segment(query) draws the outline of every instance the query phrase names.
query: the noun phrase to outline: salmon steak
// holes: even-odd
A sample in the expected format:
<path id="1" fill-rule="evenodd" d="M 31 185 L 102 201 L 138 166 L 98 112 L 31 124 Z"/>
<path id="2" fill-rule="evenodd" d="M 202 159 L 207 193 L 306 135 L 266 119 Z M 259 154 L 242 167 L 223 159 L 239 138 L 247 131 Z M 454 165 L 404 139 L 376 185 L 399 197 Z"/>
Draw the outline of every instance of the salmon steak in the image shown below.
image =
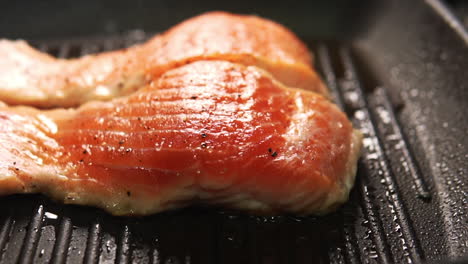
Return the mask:
<path id="1" fill-rule="evenodd" d="M 62 107 L 75 107 L 92 100 L 107 100 L 130 94 L 144 86 L 156 77 L 171 69 L 199 60 L 224 60 L 248 66 L 256 66 L 270 73 L 278 80 L 287 86 L 301 88 L 327 95 L 327 90 L 313 69 L 311 55 L 307 48 L 291 31 L 272 21 L 254 16 L 236 15 L 223 12 L 211 12 L 187 20 L 160 35 L 154 37 L 145 43 L 121 50 L 86 56 L 75 59 L 58 59 L 34 49 L 23 41 L 0 40 L 0 100 L 11 105 L 29 105 L 43 108 Z"/>
<path id="2" fill-rule="evenodd" d="M 96 206 L 116 215 L 145 215 L 197 203 L 210 204 L 258 213 L 322 214 L 334 209 L 346 201 L 354 181 L 361 143 L 361 134 L 355 129 L 342 111 L 320 94 L 286 86 L 264 68 L 226 61 L 200 60 L 166 71 L 133 93 L 106 101 L 88 102 L 76 108 L 45 110 L 24 106 L 0 106 L 0 195 L 19 193 L 42 193 L 65 203 Z"/>

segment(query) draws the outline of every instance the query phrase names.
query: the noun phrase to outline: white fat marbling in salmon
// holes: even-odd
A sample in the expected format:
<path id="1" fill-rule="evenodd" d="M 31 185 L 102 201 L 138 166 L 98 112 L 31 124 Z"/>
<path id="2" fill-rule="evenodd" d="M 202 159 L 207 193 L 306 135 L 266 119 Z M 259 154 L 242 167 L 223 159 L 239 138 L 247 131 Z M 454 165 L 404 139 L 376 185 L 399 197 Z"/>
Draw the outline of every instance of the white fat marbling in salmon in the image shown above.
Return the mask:
<path id="1" fill-rule="evenodd" d="M 75 59 L 58 59 L 36 50 L 23 41 L 0 40 L 0 100 L 12 105 L 27 105 L 41 107 L 73 107 L 92 100 L 107 100 L 124 95 L 130 94 L 144 86 L 155 77 L 169 70 L 194 61 L 203 60 L 224 60 L 246 65 L 254 65 L 269 72 L 277 79 L 287 85 L 327 94 L 327 90 L 311 66 L 311 55 L 307 48 L 294 34 L 284 27 L 269 20 L 253 16 L 234 15 L 222 12 L 211 12 L 187 20 L 160 35 L 155 36 L 146 43 L 126 49 L 87 56 Z"/>
<path id="2" fill-rule="evenodd" d="M 297 214 L 323 213 L 332 210 L 345 201 L 354 181 L 361 137 L 344 114 L 332 103 L 317 93 L 286 87 L 265 71 L 253 66 L 245 66 L 224 61 L 198 61 L 166 72 L 136 92 L 107 102 L 89 102 L 75 109 L 40 110 L 27 107 L 0 106 L 0 194 L 39 192 L 66 203 L 97 206 L 117 215 L 148 214 L 185 206 L 194 202 L 212 204 L 258 212 L 287 212 Z"/>

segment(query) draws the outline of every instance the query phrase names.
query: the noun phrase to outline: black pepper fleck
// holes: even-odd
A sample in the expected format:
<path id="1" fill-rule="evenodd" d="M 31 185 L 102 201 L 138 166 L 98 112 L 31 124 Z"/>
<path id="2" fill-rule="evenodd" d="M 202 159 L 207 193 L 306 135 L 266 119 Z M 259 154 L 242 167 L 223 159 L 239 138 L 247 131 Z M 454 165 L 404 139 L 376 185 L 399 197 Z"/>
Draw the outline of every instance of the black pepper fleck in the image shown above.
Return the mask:
<path id="1" fill-rule="evenodd" d="M 83 154 L 87 154 L 88 153 L 87 150 L 83 150 Z"/>
<path id="2" fill-rule="evenodd" d="M 119 143 L 119 145 L 121 145 L 125 143 L 125 141 L 124 140 L 120 140 Z"/>
<path id="3" fill-rule="evenodd" d="M 131 192 L 129 191 L 127 191 L 127 196 L 131 196 Z"/>
<path id="4" fill-rule="evenodd" d="M 197 100 L 197 96 L 191 96 L 191 99 L 195 100 L 196 98 Z"/>
<path id="5" fill-rule="evenodd" d="M 201 146 L 201 148 L 206 148 L 207 146 L 207 144 L 206 143 L 202 143 Z"/>
<path id="6" fill-rule="evenodd" d="M 82 163 L 85 161 L 82 159 L 80 159 L 79 162 Z"/>
<path id="7" fill-rule="evenodd" d="M 202 133 L 201 136 L 202 138 L 206 138 L 207 136 L 207 134 L 206 133 Z"/>
<path id="8" fill-rule="evenodd" d="M 16 168 L 14 169 L 18 171 L 19 169 L 20 168 Z"/>
<path id="9" fill-rule="evenodd" d="M 276 151 L 271 154 L 272 157 L 276 157 L 278 155 Z"/>
<path id="10" fill-rule="evenodd" d="M 272 148 L 268 148 L 268 152 L 271 153 L 272 152 Z"/>
<path id="11" fill-rule="evenodd" d="M 13 162 L 13 165 L 16 165 L 16 162 Z"/>

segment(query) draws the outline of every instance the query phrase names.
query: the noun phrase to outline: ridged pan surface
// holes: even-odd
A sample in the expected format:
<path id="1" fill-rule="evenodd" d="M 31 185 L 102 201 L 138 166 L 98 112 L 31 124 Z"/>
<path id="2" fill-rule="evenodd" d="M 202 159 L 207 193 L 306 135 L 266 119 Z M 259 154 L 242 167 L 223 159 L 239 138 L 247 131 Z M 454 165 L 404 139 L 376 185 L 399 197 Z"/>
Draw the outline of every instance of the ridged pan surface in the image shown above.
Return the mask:
<path id="1" fill-rule="evenodd" d="M 447 23 L 443 21 L 428 20 L 416 10 L 405 10 L 400 21 L 383 21 L 374 32 L 372 26 L 366 42 L 346 43 L 311 41 L 317 68 L 333 94 L 335 102 L 348 113 L 354 124 L 364 135 L 364 150 L 360 160 L 357 181 L 348 203 L 334 213 L 324 217 L 299 218 L 290 216 L 256 217 L 235 212 L 206 208 L 191 208 L 139 218 L 113 217 L 98 209 L 58 204 L 40 195 L 16 195 L 0 198 L 0 263 L 284 263 L 415 263 L 436 262 L 441 259 L 462 257 L 468 253 L 467 188 L 467 128 L 466 107 L 467 97 L 466 76 L 459 76 L 468 66 L 467 55 L 461 40 L 446 32 Z M 120 36 L 35 43 L 37 47 L 58 57 L 75 57 L 90 53 L 121 48 L 146 39 L 148 35 L 140 31 Z M 379 36 L 379 32 L 391 32 L 390 23 L 410 23 L 397 46 L 390 38 Z M 443 32 L 437 35 L 432 32 L 423 32 L 417 37 L 410 34 L 415 28 L 422 29 L 428 27 Z"/>

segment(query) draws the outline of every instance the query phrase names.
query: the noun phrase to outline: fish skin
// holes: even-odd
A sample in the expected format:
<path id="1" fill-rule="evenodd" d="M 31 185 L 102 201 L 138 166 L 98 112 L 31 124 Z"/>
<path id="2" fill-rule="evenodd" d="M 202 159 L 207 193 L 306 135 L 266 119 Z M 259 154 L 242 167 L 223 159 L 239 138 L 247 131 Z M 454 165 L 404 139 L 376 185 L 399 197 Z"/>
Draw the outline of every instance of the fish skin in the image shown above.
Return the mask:
<path id="1" fill-rule="evenodd" d="M 89 102 L 75 109 L 40 110 L 29 107 L 0 106 L 0 194 L 39 192 L 66 203 L 96 206 L 116 215 L 145 215 L 201 202 L 259 213 L 291 213 L 301 215 L 326 213 L 346 201 L 354 180 L 361 142 L 361 136 L 342 112 L 324 97 L 316 93 L 286 87 L 262 69 L 223 61 L 199 61 L 168 71 L 133 94 L 104 102 Z"/>
<path id="2" fill-rule="evenodd" d="M 246 65 L 254 65 L 271 73 L 277 79 L 286 85 L 318 92 L 327 95 L 327 90 L 313 69 L 311 54 L 305 45 L 290 31 L 281 25 L 269 20 L 254 16 L 236 15 L 223 12 L 209 12 L 184 21 L 162 34 L 154 37 L 145 43 L 125 49 L 86 56 L 75 59 L 58 59 L 32 48 L 24 41 L 0 40 L 0 100 L 11 105 L 26 105 L 44 108 L 63 107 L 75 107 L 92 100 L 109 100 L 116 97 L 130 94 L 144 86 L 156 77 L 171 69 L 199 60 L 224 60 Z"/>

